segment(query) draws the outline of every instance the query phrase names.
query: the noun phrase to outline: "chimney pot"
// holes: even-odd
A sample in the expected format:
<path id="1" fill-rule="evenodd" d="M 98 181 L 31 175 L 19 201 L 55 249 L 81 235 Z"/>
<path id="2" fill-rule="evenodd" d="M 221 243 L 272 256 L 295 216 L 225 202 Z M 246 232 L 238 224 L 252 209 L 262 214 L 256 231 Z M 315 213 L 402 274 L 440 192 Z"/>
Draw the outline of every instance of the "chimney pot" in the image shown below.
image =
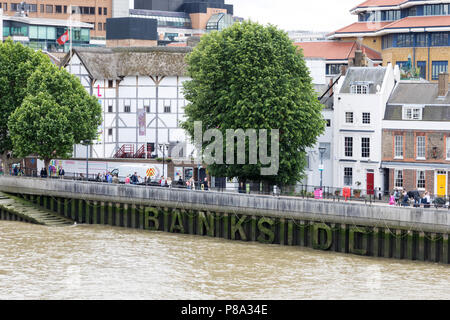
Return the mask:
<path id="1" fill-rule="evenodd" d="M 438 92 L 438 96 L 441 97 L 446 97 L 448 93 L 449 89 L 449 74 L 447 73 L 443 73 L 439 74 Z"/>

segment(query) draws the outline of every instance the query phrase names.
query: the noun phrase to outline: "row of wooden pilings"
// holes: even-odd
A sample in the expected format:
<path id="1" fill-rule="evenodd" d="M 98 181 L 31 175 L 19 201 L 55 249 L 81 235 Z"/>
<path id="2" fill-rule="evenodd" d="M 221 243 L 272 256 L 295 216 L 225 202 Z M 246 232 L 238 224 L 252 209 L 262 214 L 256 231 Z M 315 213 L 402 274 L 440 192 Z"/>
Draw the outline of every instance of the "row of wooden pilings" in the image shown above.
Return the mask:
<path id="1" fill-rule="evenodd" d="M 218 237 L 231 240 L 252 241 L 257 241 L 261 243 L 308 247 L 321 250 L 329 250 L 337 252 L 384 258 L 404 259 L 449 264 L 449 247 L 448 234 L 424 232 L 420 230 L 394 229 L 388 227 L 352 225 L 348 224 L 330 223 L 323 221 L 300 220 L 265 216 L 248 216 L 231 212 L 215 212 L 183 209 L 182 206 L 174 207 L 156 207 L 136 204 L 94 201 L 83 199 L 28 195 L 19 195 L 24 199 L 69 218 L 78 223 L 95 224 L 197 235 L 203 236 Z"/>

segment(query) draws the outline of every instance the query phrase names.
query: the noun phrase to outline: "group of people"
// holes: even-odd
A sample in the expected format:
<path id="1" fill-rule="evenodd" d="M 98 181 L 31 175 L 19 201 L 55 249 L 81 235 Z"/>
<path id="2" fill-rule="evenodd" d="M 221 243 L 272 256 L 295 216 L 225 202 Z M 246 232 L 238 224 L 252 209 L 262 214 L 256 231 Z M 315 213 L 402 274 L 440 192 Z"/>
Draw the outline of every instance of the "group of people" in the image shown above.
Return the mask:
<path id="1" fill-rule="evenodd" d="M 49 171 L 51 174 L 51 176 L 56 176 L 56 168 L 49 167 L 49 169 L 47 172 L 47 168 L 46 167 L 42 167 L 40 171 L 40 177 L 42 178 L 46 178 L 48 177 L 48 173 Z M 61 167 L 60 166 L 57 172 L 57 176 L 61 179 L 63 179 L 65 175 L 65 170 Z"/>
<path id="2" fill-rule="evenodd" d="M 135 173 L 132 175 L 128 175 L 125 179 L 125 184 L 131 184 L 136 185 L 140 183 L 140 176 L 138 176 L 137 172 L 133 172 Z"/>
<path id="3" fill-rule="evenodd" d="M 21 176 L 25 175 L 23 169 L 22 170 L 19 166 L 15 166 L 13 169 L 13 175 L 16 176 Z"/>
<path id="4" fill-rule="evenodd" d="M 95 180 L 98 182 L 115 183 L 118 184 L 119 183 L 119 179 L 117 175 L 118 174 L 112 174 L 112 173 L 108 171 L 104 173 L 98 173 Z"/>
<path id="5" fill-rule="evenodd" d="M 410 200 L 413 199 L 414 201 L 414 207 L 419 207 L 423 204 L 425 208 L 429 208 L 431 204 L 431 197 L 429 191 L 425 190 L 422 196 L 421 196 L 419 191 L 410 191 L 395 189 L 391 194 L 389 204 L 392 205 L 397 205 L 406 207 L 410 205 Z"/>

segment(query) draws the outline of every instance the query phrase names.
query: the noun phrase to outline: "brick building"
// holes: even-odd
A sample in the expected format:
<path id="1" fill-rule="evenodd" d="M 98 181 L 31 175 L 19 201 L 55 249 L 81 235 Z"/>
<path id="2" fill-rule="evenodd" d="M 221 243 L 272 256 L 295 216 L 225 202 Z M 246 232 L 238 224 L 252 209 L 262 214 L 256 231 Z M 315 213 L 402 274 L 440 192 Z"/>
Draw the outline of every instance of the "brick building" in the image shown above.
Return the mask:
<path id="1" fill-rule="evenodd" d="M 450 185 L 450 97 L 448 90 L 448 72 L 440 75 L 438 84 L 418 81 L 404 81 L 399 83 L 394 90 L 387 104 L 382 127 L 382 167 L 386 170 L 388 177 L 389 190 L 400 188 L 407 190 L 417 190 L 422 191 L 427 190 L 432 194 L 443 197 L 449 195 Z"/>

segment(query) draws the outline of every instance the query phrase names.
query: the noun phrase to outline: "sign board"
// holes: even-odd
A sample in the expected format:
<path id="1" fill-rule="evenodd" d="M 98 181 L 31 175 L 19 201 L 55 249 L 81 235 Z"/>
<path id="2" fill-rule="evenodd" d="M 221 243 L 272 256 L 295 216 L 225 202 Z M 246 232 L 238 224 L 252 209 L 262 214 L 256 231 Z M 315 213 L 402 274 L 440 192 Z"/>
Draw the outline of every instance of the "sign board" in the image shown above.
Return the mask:
<path id="1" fill-rule="evenodd" d="M 317 199 L 323 199 L 323 190 L 321 189 L 316 189 L 314 192 L 314 198 Z"/>
<path id="2" fill-rule="evenodd" d="M 155 168 L 149 168 L 148 170 L 147 168 L 146 175 L 147 177 L 151 177 L 155 176 L 156 173 Z"/>
<path id="3" fill-rule="evenodd" d="M 323 171 L 324 169 L 324 165 L 323 164 L 319 164 L 319 171 Z"/>

